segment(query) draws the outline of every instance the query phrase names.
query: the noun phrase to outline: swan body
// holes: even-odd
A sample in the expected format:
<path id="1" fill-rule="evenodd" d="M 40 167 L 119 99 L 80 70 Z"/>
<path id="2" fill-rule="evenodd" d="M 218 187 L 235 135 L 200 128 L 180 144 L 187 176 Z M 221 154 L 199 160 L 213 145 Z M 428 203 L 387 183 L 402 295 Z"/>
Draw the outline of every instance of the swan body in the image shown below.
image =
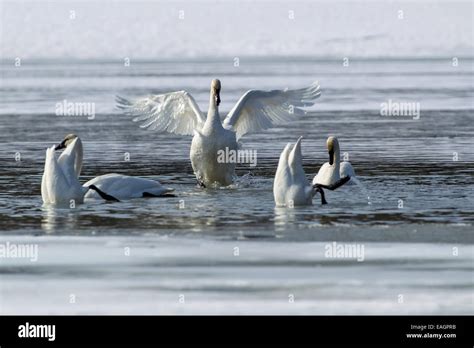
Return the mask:
<path id="1" fill-rule="evenodd" d="M 218 163 L 217 151 L 227 149 L 237 151 L 238 147 L 236 139 L 235 133 L 229 130 L 225 129 L 221 125 L 220 127 L 203 129 L 202 131 L 196 131 L 191 143 L 190 156 L 192 167 L 198 182 L 203 186 L 208 187 L 214 185 L 228 186 L 234 182 L 236 163 Z"/>
<path id="2" fill-rule="evenodd" d="M 273 190 L 275 202 L 277 206 L 284 206 L 291 207 L 295 206 L 312 205 L 312 200 L 314 193 L 313 185 L 311 185 L 306 177 L 302 164 L 301 141 L 302 137 L 300 137 L 294 146 L 287 144 L 280 156 L 278 166 L 275 177 Z"/>
<path id="3" fill-rule="evenodd" d="M 313 185 L 319 184 L 328 186 L 333 185 L 338 182 L 341 178 L 348 177 L 355 178 L 355 172 L 350 162 L 345 161 L 343 162 L 340 161 L 340 151 L 338 139 L 332 136 L 328 138 L 326 143 L 327 145 L 329 156 L 329 162 L 324 163 L 321 167 L 317 174 L 313 179 Z"/>
<path id="4" fill-rule="evenodd" d="M 120 200 L 135 198 L 158 196 L 163 196 L 173 191 L 174 190 L 163 186 L 158 182 L 150 179 L 133 177 L 112 173 L 99 176 L 85 183 L 83 187 L 88 187 L 92 185 Z M 101 196 L 95 190 L 90 190 L 85 194 L 85 199 L 101 199 Z"/>
<path id="5" fill-rule="evenodd" d="M 276 90 L 270 91 L 250 90 L 242 96 L 222 122 L 219 112 L 221 82 L 215 78 L 211 84 L 209 107 L 207 117 L 202 113 L 193 97 L 187 91 L 180 91 L 146 97 L 132 102 L 117 96 L 117 106 L 133 116 L 135 122 L 143 122 L 140 127 L 158 131 L 163 131 L 181 135 L 193 135 L 190 152 L 190 158 L 194 173 L 199 184 L 204 187 L 216 185 L 225 186 L 231 185 L 235 177 L 235 171 L 236 163 L 219 163 L 218 158 L 219 151 L 231 150 L 238 151 L 238 141 L 243 135 L 264 130 L 273 126 L 294 120 L 296 116 L 303 114 L 303 108 L 314 104 L 313 100 L 320 96 L 319 84 L 317 82 L 306 88 L 291 90 Z"/>

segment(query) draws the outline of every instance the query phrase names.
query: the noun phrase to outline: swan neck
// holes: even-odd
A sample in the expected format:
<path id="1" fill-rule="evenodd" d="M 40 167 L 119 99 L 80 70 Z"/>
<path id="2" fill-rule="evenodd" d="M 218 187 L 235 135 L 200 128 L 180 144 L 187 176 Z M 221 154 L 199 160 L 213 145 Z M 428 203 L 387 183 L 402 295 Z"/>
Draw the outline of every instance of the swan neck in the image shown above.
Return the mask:
<path id="1" fill-rule="evenodd" d="M 333 165 L 334 167 L 334 171 L 337 173 L 339 173 L 340 167 L 340 152 L 338 148 L 334 150 L 334 161 Z"/>
<path id="2" fill-rule="evenodd" d="M 78 137 L 76 144 L 75 150 L 76 154 L 74 166 L 74 170 L 77 178 L 79 177 L 82 169 L 83 159 L 83 148 L 82 141 Z"/>
<path id="3" fill-rule="evenodd" d="M 339 148 L 336 148 L 334 152 L 334 161 L 336 166 L 339 166 L 340 164 L 340 152 Z"/>
<path id="4" fill-rule="evenodd" d="M 216 98 L 213 91 L 211 91 L 210 95 L 209 108 L 206 120 L 206 125 L 209 126 L 213 127 L 218 126 L 222 127 L 222 124 L 220 118 L 218 107 L 216 102 Z"/>

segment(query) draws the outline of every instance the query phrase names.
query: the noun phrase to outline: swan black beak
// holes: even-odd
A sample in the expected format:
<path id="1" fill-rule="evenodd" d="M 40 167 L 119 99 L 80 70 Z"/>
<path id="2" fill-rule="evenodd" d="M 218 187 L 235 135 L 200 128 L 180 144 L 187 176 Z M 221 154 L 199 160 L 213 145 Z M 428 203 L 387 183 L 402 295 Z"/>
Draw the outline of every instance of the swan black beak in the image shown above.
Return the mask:
<path id="1" fill-rule="evenodd" d="M 329 154 L 329 163 L 331 166 L 334 162 L 334 151 L 332 150 L 328 152 Z"/>
<path id="2" fill-rule="evenodd" d="M 216 93 L 216 104 L 218 107 L 221 101 L 220 97 L 220 93 L 218 90 Z"/>
<path id="3" fill-rule="evenodd" d="M 54 149 L 55 151 L 60 150 L 66 148 L 66 140 L 63 140 L 60 144 L 56 145 Z"/>

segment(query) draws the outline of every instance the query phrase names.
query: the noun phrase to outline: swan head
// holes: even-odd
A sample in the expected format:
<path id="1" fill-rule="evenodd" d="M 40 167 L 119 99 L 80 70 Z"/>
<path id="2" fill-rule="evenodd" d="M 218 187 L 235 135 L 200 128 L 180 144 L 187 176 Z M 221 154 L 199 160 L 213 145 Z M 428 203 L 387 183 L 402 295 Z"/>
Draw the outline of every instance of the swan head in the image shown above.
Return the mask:
<path id="1" fill-rule="evenodd" d="M 219 106 L 220 102 L 221 102 L 220 97 L 221 83 L 219 79 L 213 79 L 211 83 L 211 92 L 214 98 L 215 98 L 216 106 Z"/>
<path id="2" fill-rule="evenodd" d="M 62 141 L 60 144 L 56 145 L 55 150 L 65 149 L 68 145 L 70 145 L 77 137 L 78 139 L 77 135 L 73 134 L 68 134 Z"/>
<path id="3" fill-rule="evenodd" d="M 334 154 L 339 151 L 339 146 L 337 138 L 333 136 L 329 136 L 326 143 L 327 147 L 329 156 L 329 163 L 331 166 L 334 162 Z"/>

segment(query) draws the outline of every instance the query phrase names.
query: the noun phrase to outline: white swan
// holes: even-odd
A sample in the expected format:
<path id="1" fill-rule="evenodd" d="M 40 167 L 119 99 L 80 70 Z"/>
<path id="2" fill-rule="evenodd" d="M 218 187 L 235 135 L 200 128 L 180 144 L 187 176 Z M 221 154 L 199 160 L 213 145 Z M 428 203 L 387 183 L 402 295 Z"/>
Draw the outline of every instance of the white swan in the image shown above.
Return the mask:
<path id="1" fill-rule="evenodd" d="M 322 204 L 326 204 L 324 192 L 321 188 L 311 186 L 306 176 L 302 164 L 301 142 L 302 136 L 297 141 L 293 147 L 289 142 L 280 155 L 278 166 L 275 176 L 273 190 L 275 202 L 277 206 L 286 206 L 291 208 L 295 206 L 312 205 L 312 198 L 317 191 L 321 194 L 321 200 Z"/>
<path id="2" fill-rule="evenodd" d="M 221 82 L 215 78 L 211 84 L 209 107 L 207 117 L 203 115 L 193 97 L 185 91 L 180 91 L 146 97 L 132 102 L 117 96 L 117 106 L 135 117 L 133 121 L 144 121 L 140 127 L 160 131 L 164 131 L 181 135 L 194 135 L 191 146 L 190 155 L 193 170 L 199 183 L 203 186 L 211 186 L 215 184 L 226 186 L 232 184 L 235 177 L 235 163 L 223 163 L 218 161 L 218 151 L 233 150 L 238 150 L 238 140 L 245 134 L 259 131 L 293 120 L 295 116 L 305 113 L 301 108 L 313 105 L 312 101 L 320 95 L 319 86 L 317 82 L 307 88 L 292 90 L 275 90 L 271 91 L 249 90 L 243 95 L 221 123 L 219 112 Z"/>
<path id="3" fill-rule="evenodd" d="M 171 193 L 174 189 L 164 187 L 157 181 L 149 179 L 129 176 L 113 173 L 99 176 L 85 183 L 84 186 L 88 186 L 93 185 L 110 195 L 120 200 L 135 198 L 167 196 L 175 196 Z M 88 191 L 85 197 L 86 199 L 93 198 L 97 199 L 102 197 L 95 191 Z"/>
<path id="4" fill-rule="evenodd" d="M 119 200 L 144 197 L 170 196 L 173 189 L 164 187 L 157 181 L 149 179 L 135 177 L 112 173 L 99 176 L 86 182 L 83 187 L 94 187 Z M 83 150 L 82 142 L 80 138 L 74 134 L 68 134 L 60 144 L 56 146 L 56 150 L 65 148 L 58 161 L 61 166 L 66 170 L 71 170 L 74 174 L 77 181 L 82 168 Z M 85 195 L 85 199 L 96 198 L 94 199 L 104 198 L 96 189 L 87 191 Z"/>
<path id="5" fill-rule="evenodd" d="M 117 200 L 106 194 L 92 184 L 81 186 L 75 172 L 77 160 L 76 152 L 77 142 L 77 138 L 70 142 L 70 147 L 64 151 L 59 160 L 55 157 L 55 146 L 47 149 L 46 152 L 45 166 L 42 180 L 41 189 L 42 199 L 44 204 L 48 204 L 62 206 L 71 205 L 71 203 L 78 204 L 82 204 L 86 193 L 91 190 L 95 191 L 103 198 L 107 200 Z"/>
<path id="6" fill-rule="evenodd" d="M 346 161 L 340 162 L 340 151 L 338 139 L 334 136 L 330 136 L 326 142 L 329 155 L 329 162 L 324 163 L 321 167 L 317 174 L 313 179 L 313 185 L 317 185 L 316 184 L 329 186 L 334 185 L 339 182 L 341 178 L 350 177 L 355 177 L 355 172 L 350 162 Z"/>

